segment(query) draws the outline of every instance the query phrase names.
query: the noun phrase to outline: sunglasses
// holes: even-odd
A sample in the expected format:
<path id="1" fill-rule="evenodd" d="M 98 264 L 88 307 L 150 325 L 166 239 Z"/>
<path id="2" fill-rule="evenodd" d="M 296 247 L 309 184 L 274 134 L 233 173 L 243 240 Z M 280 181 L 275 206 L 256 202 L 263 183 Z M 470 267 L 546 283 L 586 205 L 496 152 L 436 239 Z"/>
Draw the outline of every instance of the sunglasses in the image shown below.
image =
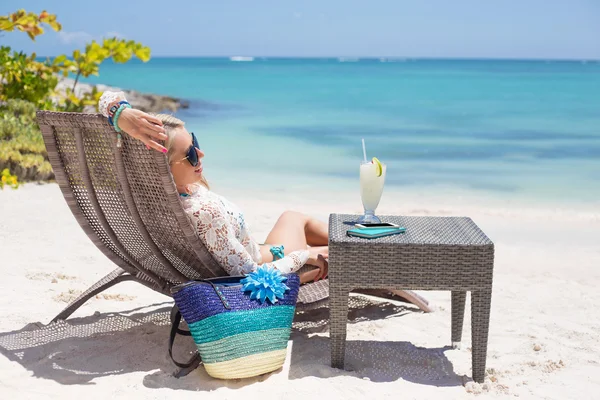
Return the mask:
<path id="1" fill-rule="evenodd" d="M 199 160 L 197 150 L 200 150 L 200 148 L 196 137 L 193 132 L 189 132 L 192 137 L 192 144 L 187 151 L 186 156 L 186 157 L 178 161 L 182 161 L 186 159 L 187 159 L 188 162 L 194 167 L 198 166 L 199 162 Z"/>

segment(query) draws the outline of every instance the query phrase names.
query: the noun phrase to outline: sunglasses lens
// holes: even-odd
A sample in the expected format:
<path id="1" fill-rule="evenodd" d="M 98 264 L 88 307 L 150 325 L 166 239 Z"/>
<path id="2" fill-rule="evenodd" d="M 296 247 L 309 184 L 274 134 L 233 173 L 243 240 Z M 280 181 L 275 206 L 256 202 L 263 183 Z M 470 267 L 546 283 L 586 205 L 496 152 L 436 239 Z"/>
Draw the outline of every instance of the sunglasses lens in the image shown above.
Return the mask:
<path id="1" fill-rule="evenodd" d="M 191 132 L 192 140 L 192 145 L 189 149 L 187 154 L 187 158 L 191 165 L 195 167 L 197 166 L 199 162 L 198 158 L 198 154 L 196 149 L 199 149 L 199 147 L 197 139 L 193 132 Z"/>
<path id="2" fill-rule="evenodd" d="M 195 167 L 198 165 L 198 155 L 195 147 L 193 146 L 191 146 L 188 151 L 187 156 L 187 158 L 191 165 Z"/>

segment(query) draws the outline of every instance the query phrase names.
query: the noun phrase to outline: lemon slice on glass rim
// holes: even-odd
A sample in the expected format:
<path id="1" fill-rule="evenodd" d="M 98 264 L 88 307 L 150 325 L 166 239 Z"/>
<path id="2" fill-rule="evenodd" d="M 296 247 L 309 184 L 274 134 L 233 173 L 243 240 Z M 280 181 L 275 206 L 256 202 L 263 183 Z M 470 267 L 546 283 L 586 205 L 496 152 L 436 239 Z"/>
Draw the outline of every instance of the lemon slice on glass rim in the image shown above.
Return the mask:
<path id="1" fill-rule="evenodd" d="M 383 168 L 381 162 L 375 157 L 373 157 L 372 161 L 374 165 L 375 163 L 377 173 L 377 177 L 381 177 L 382 176 Z"/>

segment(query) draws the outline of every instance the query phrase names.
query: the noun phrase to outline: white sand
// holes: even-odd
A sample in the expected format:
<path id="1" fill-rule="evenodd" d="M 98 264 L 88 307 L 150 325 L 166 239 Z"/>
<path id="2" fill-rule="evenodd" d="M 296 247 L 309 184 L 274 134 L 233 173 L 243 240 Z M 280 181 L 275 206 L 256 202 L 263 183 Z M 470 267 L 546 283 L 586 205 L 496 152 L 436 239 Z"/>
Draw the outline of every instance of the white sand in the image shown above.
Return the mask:
<path id="1" fill-rule="evenodd" d="M 469 398 L 479 393 L 478 398 L 514 398 L 583 399 L 600 397 L 600 267 L 600 215 L 591 208 L 587 210 L 521 207 L 506 201 L 470 198 L 467 205 L 459 205 L 466 199 L 386 192 L 378 213 L 388 214 L 470 215 L 497 245 L 488 356 L 488 379 L 482 386 L 471 381 L 469 301 L 467 305 L 462 350 L 450 350 L 450 295 L 444 292 L 423 293 L 438 309 L 426 315 L 405 304 L 359 302 L 351 314 L 346 358 L 349 371 L 340 371 L 329 367 L 327 311 L 299 315 L 289 348 L 289 356 L 282 371 L 255 379 L 222 382 L 208 377 L 202 368 L 179 380 L 170 376 L 175 369 L 167 355 L 169 299 L 134 283 L 121 283 L 85 305 L 67 321 L 51 328 L 42 328 L 73 297 L 114 268 L 83 233 L 68 210 L 57 185 L 26 185 L 20 189 L 0 191 L 0 264 L 2 276 L 0 299 L 0 398 L 145 398 L 264 398 L 363 398 L 440 399 Z M 329 212 L 359 212 L 357 197 L 338 192 L 324 195 L 314 188 L 310 195 L 290 192 L 282 196 L 242 196 L 232 191 L 221 191 L 243 208 L 258 240 L 263 239 L 280 212 L 290 207 L 326 220 Z M 182 339 L 179 354 L 191 344 Z"/>

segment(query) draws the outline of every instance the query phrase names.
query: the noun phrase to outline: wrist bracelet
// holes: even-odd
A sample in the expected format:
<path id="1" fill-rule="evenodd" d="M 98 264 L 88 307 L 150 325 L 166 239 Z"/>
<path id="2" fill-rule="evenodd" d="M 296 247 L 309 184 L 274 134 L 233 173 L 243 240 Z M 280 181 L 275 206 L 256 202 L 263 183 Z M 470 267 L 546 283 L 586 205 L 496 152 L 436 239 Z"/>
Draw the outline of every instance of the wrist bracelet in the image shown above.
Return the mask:
<path id="1" fill-rule="evenodd" d="M 112 105 L 108 110 L 108 119 L 111 126 L 114 126 L 113 118 L 120 107 L 121 105 L 126 104 L 128 105 L 131 104 L 124 100 L 119 102 Z"/>
<path id="2" fill-rule="evenodd" d="M 122 130 L 119 128 L 118 124 L 118 120 L 123 110 L 127 108 L 132 108 L 130 104 L 126 102 L 123 102 L 115 113 L 113 122 L 115 122 L 113 126 L 117 133 L 117 147 L 121 147 L 122 137 L 121 132 L 122 134 Z"/>
<path id="3" fill-rule="evenodd" d="M 270 249 L 270 251 L 273 256 L 273 260 L 275 261 L 284 257 L 284 246 L 282 245 L 280 246 L 272 246 Z"/>
<path id="4" fill-rule="evenodd" d="M 130 104 L 128 103 L 124 103 L 126 104 L 121 104 L 118 109 L 115 113 L 113 120 L 113 124 L 114 128 L 118 133 L 122 132 L 118 125 L 118 120 L 123 110 L 127 108 L 132 108 Z"/>

